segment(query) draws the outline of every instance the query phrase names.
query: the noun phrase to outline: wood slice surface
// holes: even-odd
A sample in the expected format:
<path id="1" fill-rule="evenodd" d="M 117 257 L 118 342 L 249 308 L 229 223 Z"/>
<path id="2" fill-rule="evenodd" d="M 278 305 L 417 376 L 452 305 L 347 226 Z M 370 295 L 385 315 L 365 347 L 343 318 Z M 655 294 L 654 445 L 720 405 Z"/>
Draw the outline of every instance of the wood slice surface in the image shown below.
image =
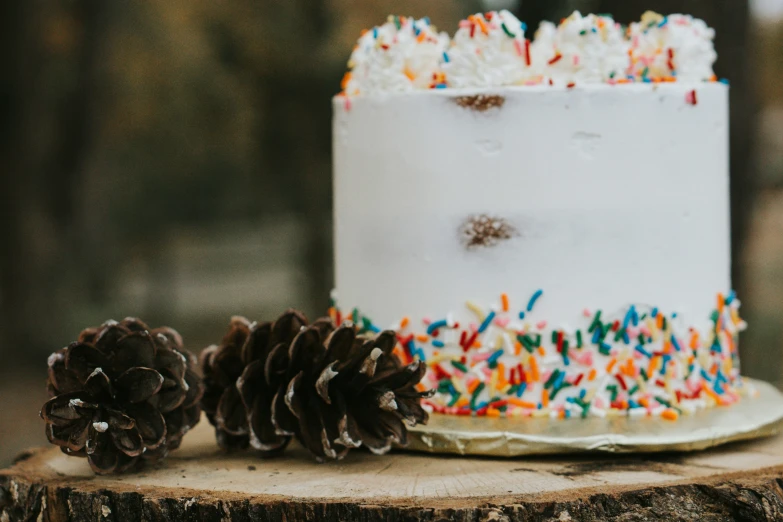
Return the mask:
<path id="1" fill-rule="evenodd" d="M 381 458 L 357 449 L 342 461 L 323 464 L 314 463 L 302 448 L 295 445 L 282 457 L 265 461 L 252 452 L 223 453 L 215 444 L 212 428 L 204 421 L 186 437 L 182 448 L 161 463 L 119 476 L 94 476 L 84 459 L 68 457 L 52 446 L 23 453 L 12 468 L 0 472 L 0 522 L 89 520 L 102 521 L 220 521 L 361 520 L 558 521 L 581 520 L 631 521 L 636 520 L 783 520 L 783 436 L 733 444 L 698 453 L 635 455 L 595 455 L 506 459 L 438 456 L 397 451 Z"/>

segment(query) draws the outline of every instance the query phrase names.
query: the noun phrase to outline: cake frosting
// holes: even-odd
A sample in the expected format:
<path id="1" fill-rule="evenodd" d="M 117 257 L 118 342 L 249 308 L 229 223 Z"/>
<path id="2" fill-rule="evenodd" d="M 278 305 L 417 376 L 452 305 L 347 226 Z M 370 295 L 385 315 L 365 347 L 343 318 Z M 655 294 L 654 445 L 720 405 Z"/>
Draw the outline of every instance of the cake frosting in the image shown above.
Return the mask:
<path id="1" fill-rule="evenodd" d="M 704 81 L 714 78 L 713 65 L 717 58 L 713 42 L 715 34 L 713 29 L 709 28 L 703 20 L 695 19 L 690 15 L 676 14 L 665 16 L 648 11 L 642 18 L 641 22 L 632 24 L 629 30 L 631 45 L 631 74 L 640 78 L 675 78 L 681 81 Z"/>
<path id="2" fill-rule="evenodd" d="M 677 81 L 698 82 L 715 80 L 712 68 L 717 56 L 713 45 L 714 31 L 703 21 L 681 13 L 665 16 L 651 12 L 644 13 L 640 21 L 625 28 L 606 15 L 582 14 L 577 11 L 557 25 L 547 21 L 541 24 L 531 42 L 526 36 L 527 25 L 507 10 L 475 14 L 460 22 L 452 39 L 445 33 L 438 33 L 428 20 L 391 16 L 386 23 L 364 32 L 352 54 L 343 87 L 346 97 L 439 88 L 457 89 L 538 84 L 569 85 L 584 83 L 613 83 Z"/>
<path id="3" fill-rule="evenodd" d="M 526 26 L 507 10 L 483 14 L 476 14 L 461 22 L 449 50 L 444 56 L 443 67 L 449 86 L 457 88 L 488 86 L 518 85 L 531 78 L 529 44 L 525 37 Z"/>
<path id="4" fill-rule="evenodd" d="M 629 58 L 630 42 L 625 36 L 625 30 L 609 16 L 590 14 L 584 17 L 577 11 L 557 26 L 549 22 L 542 22 L 531 48 L 534 58 L 534 67 L 537 74 L 558 84 L 581 83 L 598 83 L 625 78 L 629 71 Z"/>
<path id="5" fill-rule="evenodd" d="M 444 52 L 446 51 L 449 41 L 449 35 L 438 33 L 427 18 L 418 20 L 408 17 L 390 16 L 386 23 L 365 32 L 356 45 L 349 62 L 350 71 L 344 80 L 344 88 L 347 95 L 370 94 L 380 92 L 404 92 L 416 89 L 426 89 L 439 84 Z"/>
<path id="6" fill-rule="evenodd" d="M 652 67 L 637 77 L 630 68 L 635 42 L 610 17 L 574 14 L 558 26 L 543 24 L 521 61 L 514 42 L 525 43 L 523 23 L 500 11 L 463 23 L 443 57 L 441 88 L 373 92 L 334 99 L 334 203 L 336 292 L 331 313 L 336 322 L 352 321 L 363 331 L 397 330 L 401 359 L 423 361 L 429 367 L 424 384 L 439 391 L 428 405 L 435 411 L 454 414 L 564 417 L 640 415 L 672 419 L 708 406 L 734 404 L 746 390 L 739 372 L 738 335 L 745 327 L 730 279 L 728 148 L 728 86 L 697 75 L 669 74 L 662 81 Z M 518 75 L 481 72 L 488 62 L 469 67 L 459 60 L 468 54 L 494 56 L 500 70 L 519 60 Z M 563 58 L 536 69 L 536 57 L 559 52 Z M 695 71 L 709 56 L 676 67 Z M 682 51 L 698 44 L 680 39 L 670 44 Z"/>

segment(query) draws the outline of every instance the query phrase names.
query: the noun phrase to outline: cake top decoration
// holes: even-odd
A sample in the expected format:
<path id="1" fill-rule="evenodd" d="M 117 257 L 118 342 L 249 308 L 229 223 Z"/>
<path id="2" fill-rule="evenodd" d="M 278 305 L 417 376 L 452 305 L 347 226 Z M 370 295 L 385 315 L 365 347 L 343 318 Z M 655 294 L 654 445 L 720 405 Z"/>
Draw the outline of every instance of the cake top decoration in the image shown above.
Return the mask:
<path id="1" fill-rule="evenodd" d="M 643 16 L 640 22 L 632 24 L 629 29 L 631 45 L 631 73 L 642 79 L 652 79 L 674 77 L 681 81 L 701 81 L 715 79 L 712 67 L 717 58 L 713 42 L 716 32 L 704 22 L 689 15 L 677 14 L 665 16 L 648 11 Z"/>
<path id="2" fill-rule="evenodd" d="M 536 33 L 532 51 L 535 71 L 544 79 L 550 79 L 557 85 L 575 82 L 595 83 L 619 80 L 625 77 L 628 70 L 630 42 L 625 36 L 625 30 L 609 16 L 590 14 L 584 17 L 577 11 L 557 26 L 549 22 L 543 22 Z"/>
<path id="3" fill-rule="evenodd" d="M 583 14 L 577 11 L 557 25 L 543 21 L 532 42 L 525 36 L 527 26 L 510 12 L 503 10 L 472 15 L 461 22 L 452 40 L 446 33 L 438 33 L 428 18 L 418 20 L 408 17 L 390 16 L 386 23 L 363 33 L 352 54 L 343 84 L 343 95 L 352 96 L 443 88 L 474 88 L 544 84 L 572 86 L 579 84 L 680 81 L 691 82 L 716 81 L 712 67 L 717 57 L 713 41 L 716 33 L 703 21 L 684 14 L 662 15 L 647 11 L 640 20 L 626 29 L 607 15 Z"/>
<path id="4" fill-rule="evenodd" d="M 441 66 L 449 41 L 448 34 L 438 33 L 427 18 L 416 20 L 410 17 L 390 16 L 387 22 L 364 33 L 359 40 L 351 56 L 349 63 L 350 70 L 346 75 L 342 85 L 347 95 L 369 94 L 379 92 L 403 92 L 415 89 L 426 89 L 437 86 L 442 80 Z"/>
<path id="5" fill-rule="evenodd" d="M 466 20 L 461 21 L 450 48 L 444 56 L 443 66 L 449 86 L 456 88 L 511 85 L 520 84 L 530 77 L 529 69 L 530 65 L 529 43 L 525 38 L 526 26 L 507 10 L 470 15 Z"/>

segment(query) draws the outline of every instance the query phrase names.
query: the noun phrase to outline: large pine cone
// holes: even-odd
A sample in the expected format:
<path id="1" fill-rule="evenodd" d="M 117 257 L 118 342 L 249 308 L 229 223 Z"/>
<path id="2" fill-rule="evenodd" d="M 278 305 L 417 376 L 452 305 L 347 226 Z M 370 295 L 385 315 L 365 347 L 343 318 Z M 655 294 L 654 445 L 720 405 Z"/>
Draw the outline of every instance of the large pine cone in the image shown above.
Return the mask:
<path id="1" fill-rule="evenodd" d="M 284 449 L 290 440 L 290 435 L 277 433 L 272 423 L 272 399 L 280 383 L 269 355 L 281 347 L 286 350 L 294 338 L 306 324 L 306 318 L 297 311 L 289 310 L 272 323 L 252 323 L 243 317 L 233 317 L 227 333 L 219 346 L 211 346 L 201 351 L 200 362 L 206 388 L 202 404 L 209 420 L 215 427 L 218 444 L 225 449 L 243 449 L 250 445 L 265 454 L 274 454 Z M 268 366 L 273 378 L 268 382 L 264 375 Z"/>
<path id="2" fill-rule="evenodd" d="M 421 398 L 430 396 L 432 392 L 421 392 L 416 388 L 426 372 L 426 366 L 417 361 L 404 367 L 392 353 L 396 343 L 396 334 L 389 330 L 369 339 L 358 337 L 355 329 L 350 323 L 334 330 L 323 321 L 300 332 L 289 348 L 286 376 L 274 401 L 274 421 L 279 433 L 292 433 L 319 460 L 341 458 L 352 448 L 363 445 L 378 455 L 389 451 L 393 442 L 403 445 L 407 444 L 407 424 L 427 423 L 428 415 L 420 403 Z M 270 358 L 278 360 L 284 358 L 273 353 Z"/>
<path id="3" fill-rule="evenodd" d="M 200 420 L 199 402 L 204 389 L 201 380 L 195 372 L 195 358 L 183 348 L 182 340 L 177 332 L 169 328 L 150 329 L 138 319 L 128 318 L 121 322 L 109 321 L 100 327 L 83 330 L 77 341 L 50 356 L 48 364 L 48 390 L 51 398 L 42 408 L 41 417 L 46 421 L 47 438 L 69 455 L 86 457 L 95 473 L 122 472 L 143 459 L 158 459 L 179 446 L 185 433 Z"/>

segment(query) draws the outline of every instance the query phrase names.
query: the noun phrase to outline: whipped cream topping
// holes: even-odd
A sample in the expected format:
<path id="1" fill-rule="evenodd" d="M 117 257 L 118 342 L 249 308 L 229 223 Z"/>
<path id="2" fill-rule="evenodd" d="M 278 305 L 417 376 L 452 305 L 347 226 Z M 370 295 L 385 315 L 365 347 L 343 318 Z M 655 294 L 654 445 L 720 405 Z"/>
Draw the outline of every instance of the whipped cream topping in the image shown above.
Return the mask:
<path id="1" fill-rule="evenodd" d="M 681 13 L 664 16 L 651 12 L 645 13 L 640 22 L 632 24 L 627 30 L 607 15 L 582 14 L 576 11 L 559 25 L 547 22 L 541 24 L 532 43 L 525 36 L 526 26 L 506 9 L 470 16 L 461 22 L 453 40 L 445 33 L 438 33 L 429 20 L 391 16 L 386 23 L 364 33 L 354 49 L 343 84 L 344 94 L 350 96 L 440 88 L 478 88 L 547 83 L 570 86 L 582 83 L 622 83 L 632 81 L 677 81 L 696 82 L 715 80 L 712 66 L 717 57 L 713 43 L 715 32 L 703 21 Z"/>
<path id="2" fill-rule="evenodd" d="M 557 26 L 549 22 L 542 23 L 537 33 L 531 50 L 533 57 L 533 68 L 537 75 L 545 79 L 551 79 L 554 84 L 566 84 L 574 82 L 593 83 L 605 82 L 625 77 L 630 64 L 628 52 L 630 44 L 621 25 L 608 16 L 590 14 L 583 17 L 578 10 Z"/>
<path id="3" fill-rule="evenodd" d="M 364 33 L 358 42 L 352 54 L 349 64 L 350 71 L 346 76 L 343 86 L 347 95 L 370 94 L 384 92 L 404 92 L 416 89 L 427 89 L 443 83 L 441 68 L 443 61 L 443 54 L 449 44 L 449 36 L 443 32 L 439 34 L 427 18 L 418 20 L 408 17 L 400 17 L 390 16 L 387 22 Z"/>
<path id="4" fill-rule="evenodd" d="M 444 58 L 445 62 L 443 66 L 449 86 L 459 88 L 468 87 L 500 86 L 521 84 L 530 78 L 528 42 L 525 38 L 525 25 L 507 10 L 473 15 L 462 21 L 449 50 Z"/>
<path id="5" fill-rule="evenodd" d="M 703 20 L 695 19 L 691 15 L 675 14 L 665 16 L 649 11 L 642 16 L 641 22 L 632 24 L 629 30 L 631 46 L 632 75 L 642 79 L 657 79 L 674 77 L 680 81 L 701 81 L 713 79 L 714 75 L 712 67 L 717 58 L 713 42 L 716 33 Z"/>

